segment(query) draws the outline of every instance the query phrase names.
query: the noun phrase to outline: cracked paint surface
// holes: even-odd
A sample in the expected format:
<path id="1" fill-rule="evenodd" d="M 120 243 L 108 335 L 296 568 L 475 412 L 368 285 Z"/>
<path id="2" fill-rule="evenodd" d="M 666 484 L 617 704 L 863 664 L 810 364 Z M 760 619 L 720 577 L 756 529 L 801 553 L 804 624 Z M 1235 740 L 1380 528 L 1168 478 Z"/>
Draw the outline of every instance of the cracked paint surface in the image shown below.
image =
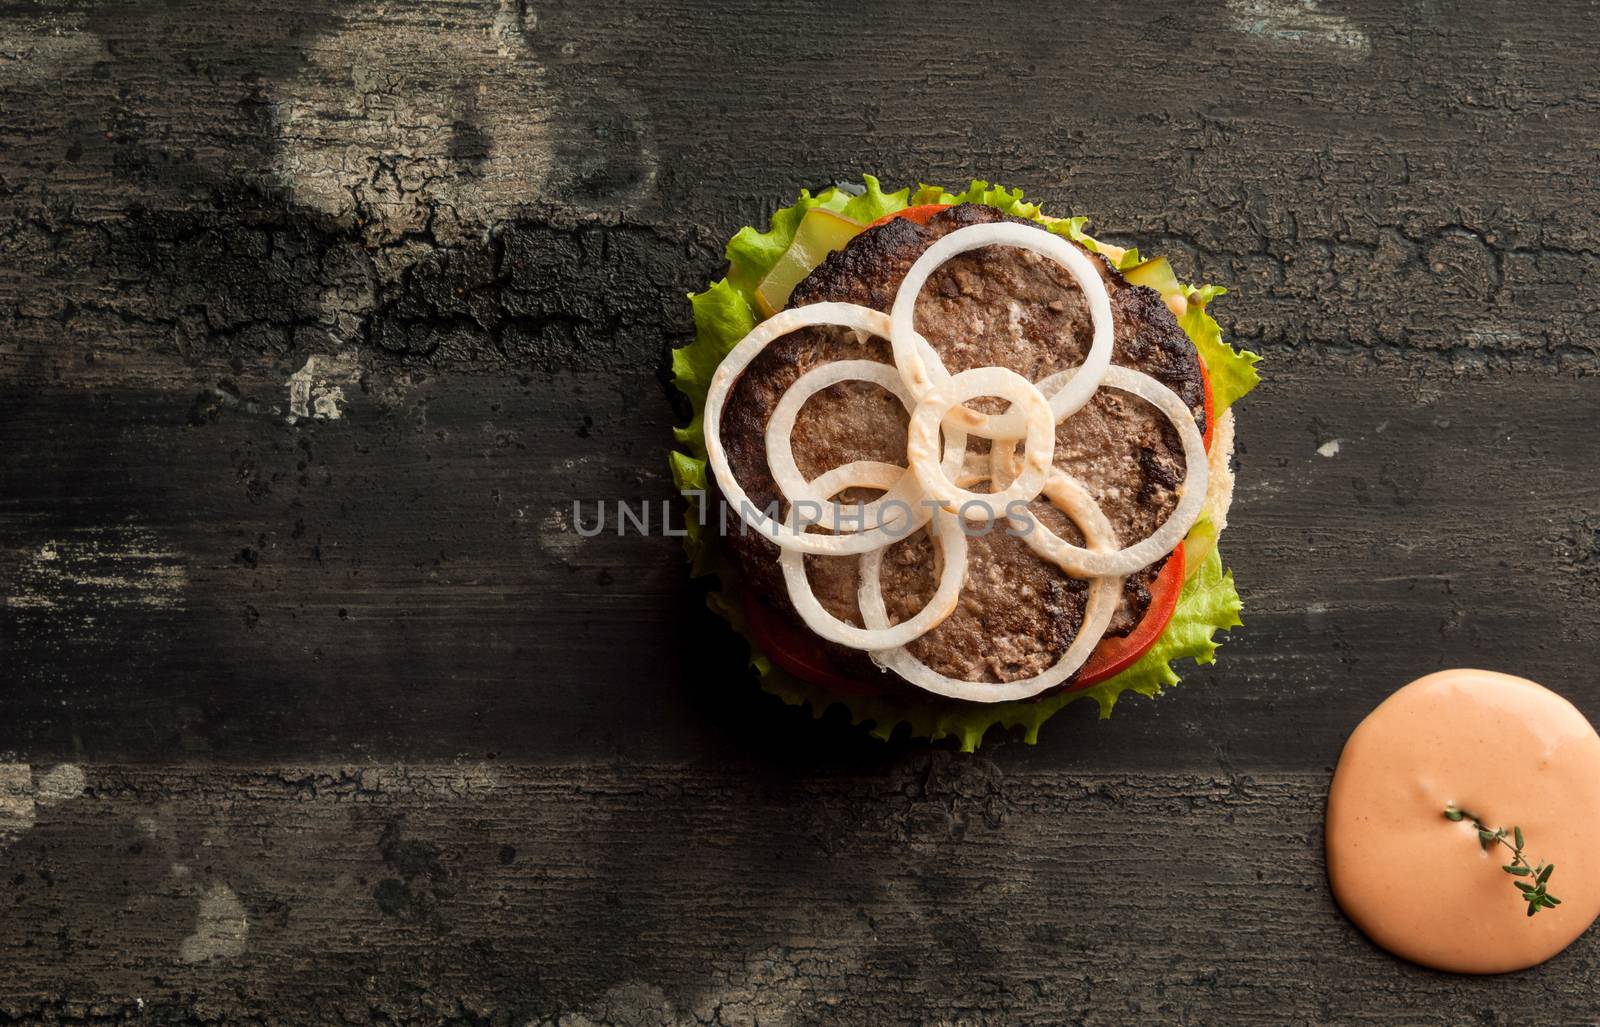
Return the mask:
<path id="1" fill-rule="evenodd" d="M 192 933 L 183 939 L 179 949 L 179 958 L 186 963 L 198 963 L 213 960 L 225 960 L 239 955 L 244 951 L 248 934 L 248 921 L 244 907 L 229 885 L 219 883 L 210 887 L 200 898 L 195 927 Z"/>

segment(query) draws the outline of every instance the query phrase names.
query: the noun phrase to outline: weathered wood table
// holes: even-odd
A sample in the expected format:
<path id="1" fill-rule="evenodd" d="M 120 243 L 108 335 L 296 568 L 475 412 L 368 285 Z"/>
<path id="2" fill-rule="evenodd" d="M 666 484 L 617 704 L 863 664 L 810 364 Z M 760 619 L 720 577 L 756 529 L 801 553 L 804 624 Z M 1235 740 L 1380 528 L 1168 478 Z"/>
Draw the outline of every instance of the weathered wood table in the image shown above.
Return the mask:
<path id="1" fill-rule="evenodd" d="M 1600 934 L 1536 971 L 1491 981 L 1429 973 L 1379 953 L 1333 907 L 1320 858 L 1328 775 L 1348 731 L 1387 691 L 1432 668 L 1478 664 L 1536 677 L 1600 719 L 1600 334 L 1600 86 L 1595 5 L 1433 5 L 1265 0 L 1082 7 L 616 3 L 17 4 L 0 13 L 0 1023 L 892 1024 L 1592 1022 Z M 1244 405 L 1231 559 L 1248 611 L 1219 663 L 1155 702 L 1132 697 L 1109 723 L 1075 705 L 1031 747 L 996 737 L 974 758 L 907 741 L 884 745 L 759 693 L 669 538 L 573 534 L 573 498 L 668 499 L 666 346 L 687 336 L 685 293 L 718 272 L 721 240 L 793 193 L 864 169 L 895 183 L 997 177 L 1232 292 L 1214 308 L 1232 338 L 1266 354 L 1269 382 Z"/>

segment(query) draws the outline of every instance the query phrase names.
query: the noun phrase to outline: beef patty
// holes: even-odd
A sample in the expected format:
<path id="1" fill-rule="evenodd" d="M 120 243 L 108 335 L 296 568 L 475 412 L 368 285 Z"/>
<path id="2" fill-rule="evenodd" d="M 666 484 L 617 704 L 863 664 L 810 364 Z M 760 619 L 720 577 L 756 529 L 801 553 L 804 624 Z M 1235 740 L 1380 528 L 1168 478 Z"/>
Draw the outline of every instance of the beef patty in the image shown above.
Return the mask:
<path id="1" fill-rule="evenodd" d="M 1068 271 L 1049 259 L 1011 247 L 988 247 L 957 256 L 935 270 L 915 303 L 915 323 L 951 373 L 988 365 L 1006 366 L 1034 382 L 1083 362 L 1094 331 L 1085 296 Z M 1036 556 L 1023 540 L 1000 528 L 970 538 L 967 577 L 956 611 L 908 648 L 935 671 L 963 680 L 1001 682 L 1032 676 L 1049 668 L 1069 646 L 1083 619 L 1088 586 Z M 1128 394 L 1102 387 L 1087 406 L 1057 425 L 1054 464 L 1080 480 L 1094 495 L 1125 546 L 1147 536 L 1172 512 L 1185 471 L 1178 433 L 1154 407 Z M 861 339 L 847 328 L 805 328 L 774 341 L 752 362 L 729 396 L 720 428 L 732 471 L 758 508 L 776 501 L 787 512 L 768 468 L 764 432 L 775 405 L 793 382 L 813 367 L 841 359 L 870 359 L 893 364 L 887 340 Z M 938 213 L 923 226 L 902 218 L 865 231 L 827 259 L 795 289 L 789 306 L 841 300 L 887 312 L 910 265 L 933 241 L 963 226 L 1015 220 L 988 206 L 965 204 Z M 795 460 L 807 479 L 855 459 L 905 464 L 907 413 L 898 399 L 874 383 L 842 382 L 811 396 L 801 411 L 792 437 Z M 1090 254 L 1110 293 L 1114 322 L 1113 362 L 1145 372 L 1174 391 L 1204 424 L 1202 377 L 1197 352 L 1155 290 L 1130 284 L 1097 255 Z M 883 564 L 883 586 L 891 623 L 910 618 L 932 595 L 935 585 L 935 548 L 925 529 L 891 545 Z M 775 544 L 757 532 L 740 532 L 731 517 L 727 541 L 743 582 L 752 594 L 801 624 L 787 596 Z M 858 557 L 806 556 L 807 572 L 820 603 L 841 620 L 862 624 L 856 598 Z M 1144 614 L 1158 564 L 1128 578 L 1109 634 L 1127 634 Z M 828 644 L 829 654 L 839 672 L 873 681 L 879 676 L 865 653 Z M 1083 544 L 1075 525 L 1041 499 L 1032 508 L 1060 537 Z M 975 408 L 1003 410 L 1003 402 L 992 399 L 972 403 Z M 870 498 L 872 493 L 845 493 L 840 501 Z M 970 450 L 986 451 L 987 442 L 973 438 Z"/>

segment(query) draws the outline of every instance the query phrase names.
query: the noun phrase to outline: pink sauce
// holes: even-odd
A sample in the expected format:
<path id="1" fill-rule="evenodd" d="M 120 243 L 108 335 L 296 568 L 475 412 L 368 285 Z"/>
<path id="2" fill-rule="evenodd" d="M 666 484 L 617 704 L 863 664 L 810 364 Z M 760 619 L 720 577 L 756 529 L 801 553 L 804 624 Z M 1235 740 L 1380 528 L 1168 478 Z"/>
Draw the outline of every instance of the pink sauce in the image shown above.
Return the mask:
<path id="1" fill-rule="evenodd" d="M 1465 973 L 1501 973 L 1540 964 L 1577 939 L 1600 913 L 1600 736 L 1572 704 L 1532 681 L 1493 672 L 1463 669 L 1429 674 L 1392 694 L 1357 727 L 1345 747 L 1330 790 L 1326 828 L 1326 854 L 1332 891 L 1343 910 L 1376 944 L 1406 959 L 1442 970 Z M 1489 828 L 1521 826 L 1528 860 L 1555 864 L 1547 890 L 1562 902 L 1529 918 L 1513 877 L 1500 868 L 1511 861 L 1512 851 L 1497 845 L 1485 852 L 1470 821 L 1450 822 L 1442 813 L 1451 804 L 1478 817 Z"/>

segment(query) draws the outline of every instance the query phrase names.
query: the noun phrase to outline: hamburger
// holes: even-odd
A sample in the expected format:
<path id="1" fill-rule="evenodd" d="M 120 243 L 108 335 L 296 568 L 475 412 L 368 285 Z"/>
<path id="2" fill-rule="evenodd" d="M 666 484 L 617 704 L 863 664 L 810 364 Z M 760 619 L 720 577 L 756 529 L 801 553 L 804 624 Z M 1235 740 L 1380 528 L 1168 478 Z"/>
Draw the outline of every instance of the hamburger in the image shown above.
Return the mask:
<path id="1" fill-rule="evenodd" d="M 888 192 L 866 175 L 860 187 L 833 186 L 774 213 L 767 231 L 744 228 L 729 242 L 727 276 L 692 297 L 697 337 L 673 353 L 674 381 L 694 412 L 670 460 L 679 490 L 694 498 L 686 543 L 696 572 L 717 577 L 710 604 L 746 637 L 764 688 L 818 713 L 837 703 L 884 738 L 904 723 L 916 737 L 952 737 L 970 751 L 992 726 L 1017 727 L 1032 742 L 1045 719 L 1075 698 L 1093 697 L 1107 717 L 1124 691 L 1153 696 L 1177 681 L 1174 659 L 1213 660 L 1217 634 L 1239 624 L 1239 598 L 1216 550 L 1232 488 L 1233 404 L 1257 382 L 1256 356 L 1227 347 L 1206 307 L 1224 290 L 1180 284 L 1166 261 L 1096 241 L 1081 218 L 1051 218 L 1019 192 L 976 182 L 956 194 L 934 186 Z"/>

